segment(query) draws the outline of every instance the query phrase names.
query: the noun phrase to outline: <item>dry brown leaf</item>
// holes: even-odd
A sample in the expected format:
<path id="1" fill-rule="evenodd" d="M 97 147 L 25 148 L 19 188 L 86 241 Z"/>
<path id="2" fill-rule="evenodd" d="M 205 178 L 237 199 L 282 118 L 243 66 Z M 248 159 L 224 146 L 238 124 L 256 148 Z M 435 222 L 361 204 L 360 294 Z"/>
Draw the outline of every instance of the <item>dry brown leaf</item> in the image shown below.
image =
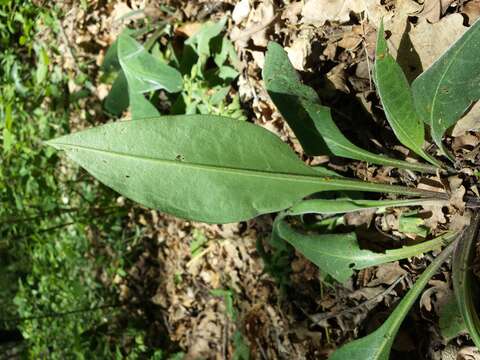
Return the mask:
<path id="1" fill-rule="evenodd" d="M 261 2 L 257 9 L 255 10 L 255 14 L 253 18 L 254 24 L 258 26 L 260 23 L 259 31 L 253 33 L 251 37 L 254 44 L 258 46 L 267 46 L 268 40 L 266 34 L 267 31 L 266 26 L 275 18 L 274 5 L 272 0 L 266 0 Z"/>
<path id="2" fill-rule="evenodd" d="M 288 55 L 290 61 L 295 69 L 302 71 L 306 70 L 304 67 L 306 63 L 307 56 L 309 56 L 311 52 L 311 42 L 308 38 L 300 36 L 295 39 L 291 46 L 285 48 Z"/>
<path id="3" fill-rule="evenodd" d="M 364 300 L 368 300 L 373 299 L 382 293 L 385 289 L 381 286 L 376 286 L 378 287 L 364 287 L 357 290 L 352 293 L 348 296 L 350 299 L 354 299 L 359 301 Z M 378 301 L 375 298 L 375 302 L 379 302 L 383 299 L 380 297 L 378 297 Z"/>
<path id="4" fill-rule="evenodd" d="M 475 347 L 469 346 L 467 346 L 460 349 L 457 355 L 457 360 L 480 360 L 480 350 Z"/>
<path id="5" fill-rule="evenodd" d="M 406 274 L 406 270 L 401 267 L 400 266 L 398 261 L 389 263 L 383 264 L 377 267 L 375 274 L 375 278 L 368 283 L 367 286 L 372 287 L 380 285 L 391 285 L 402 276 Z"/>
<path id="6" fill-rule="evenodd" d="M 250 7 L 249 0 L 240 0 L 235 6 L 232 13 L 232 17 L 233 21 L 237 24 L 241 23 L 243 20 L 247 18 L 250 12 Z"/>
<path id="7" fill-rule="evenodd" d="M 430 23 L 435 23 L 439 21 L 442 15 L 444 15 L 447 10 L 454 0 L 425 0 L 423 3 L 423 7 L 422 11 L 417 16 L 427 19 Z"/>
<path id="8" fill-rule="evenodd" d="M 463 6 L 462 13 L 465 14 L 468 18 L 468 24 L 471 25 L 480 17 L 480 0 L 472 0 L 468 2 Z"/>
<path id="9" fill-rule="evenodd" d="M 453 231 L 459 231 L 463 229 L 470 224 L 471 218 L 471 212 L 467 211 L 462 214 L 458 213 L 458 212 L 453 214 L 450 218 L 449 230 Z"/>
<path id="10" fill-rule="evenodd" d="M 479 144 L 479 139 L 475 136 L 471 134 L 467 133 L 465 134 L 461 135 L 454 138 L 452 145 L 452 149 L 456 152 L 463 150 L 467 151 L 472 149 Z"/>
<path id="11" fill-rule="evenodd" d="M 365 224 L 369 225 L 371 222 L 376 211 L 376 209 L 365 209 L 367 210 L 363 210 L 347 213 L 344 216 L 345 221 L 347 225 L 355 226 L 359 226 Z"/>
<path id="12" fill-rule="evenodd" d="M 236 43 L 237 46 L 241 48 L 246 47 L 248 40 L 251 39 L 256 46 L 266 47 L 268 43 L 267 34 L 268 27 L 276 17 L 274 9 L 274 4 L 272 0 L 264 0 L 256 8 L 250 11 L 244 30 L 238 27 L 239 26 L 234 27 L 230 33 L 231 40 Z"/>
<path id="13" fill-rule="evenodd" d="M 340 47 L 348 50 L 352 50 L 356 48 L 362 41 L 362 37 L 354 31 L 350 31 L 352 32 L 345 33 L 341 40 L 336 44 Z"/>
<path id="14" fill-rule="evenodd" d="M 461 14 L 456 13 L 444 17 L 438 22 L 434 24 L 430 24 L 424 19 L 420 19 L 417 25 L 409 33 L 410 39 L 415 50 L 419 57 L 423 70 L 425 70 L 437 59 L 466 31 L 467 27 L 463 26 L 463 18 Z"/>
<path id="15" fill-rule="evenodd" d="M 364 10 L 364 5 L 362 1 L 354 0 L 307 0 L 302 10 L 303 23 L 316 25 L 317 26 L 323 26 L 327 21 L 344 23 L 350 20 L 350 12 L 358 13 Z"/>
<path id="16" fill-rule="evenodd" d="M 288 20 L 291 24 L 297 24 L 298 22 L 298 18 L 301 13 L 302 9 L 304 5 L 303 2 L 292 2 L 286 6 L 282 13 L 281 18 L 284 19 Z"/>
<path id="17" fill-rule="evenodd" d="M 449 285 L 447 281 L 434 280 L 430 280 L 428 285 L 433 285 L 423 292 L 420 301 L 420 306 L 424 308 L 429 312 L 433 310 L 438 314 L 440 309 L 453 295 Z"/>
<path id="18" fill-rule="evenodd" d="M 448 178 L 451 194 L 449 203 L 458 210 L 462 213 L 465 209 L 465 203 L 463 199 L 466 191 L 465 187 L 462 185 L 463 181 L 456 175 Z"/>
<path id="19" fill-rule="evenodd" d="M 394 230 L 398 230 L 399 226 L 399 217 L 394 214 L 387 214 L 381 218 L 381 227 L 382 231 L 387 232 Z"/>
<path id="20" fill-rule="evenodd" d="M 441 14 L 442 11 L 441 4 L 440 0 L 425 0 L 423 6 L 423 8 L 419 16 L 424 18 L 431 23 L 439 22 Z"/>
<path id="21" fill-rule="evenodd" d="M 463 134 L 469 131 L 476 131 L 480 130 L 480 102 L 476 102 L 472 107 L 459 121 L 457 121 L 452 130 L 452 136 L 458 136 Z"/>
<path id="22" fill-rule="evenodd" d="M 331 69 L 327 74 L 327 78 L 336 90 L 341 91 L 347 93 L 351 92 L 350 91 L 346 83 L 347 79 L 347 75 L 345 71 L 345 64 L 341 63 Z"/>
<path id="23" fill-rule="evenodd" d="M 443 212 L 443 206 L 437 205 L 423 205 L 422 207 L 425 212 L 431 212 L 432 215 L 428 218 L 427 217 L 424 221 L 425 226 L 426 226 L 432 230 L 435 230 L 438 226 L 440 224 L 444 224 L 447 222 L 445 216 Z"/>

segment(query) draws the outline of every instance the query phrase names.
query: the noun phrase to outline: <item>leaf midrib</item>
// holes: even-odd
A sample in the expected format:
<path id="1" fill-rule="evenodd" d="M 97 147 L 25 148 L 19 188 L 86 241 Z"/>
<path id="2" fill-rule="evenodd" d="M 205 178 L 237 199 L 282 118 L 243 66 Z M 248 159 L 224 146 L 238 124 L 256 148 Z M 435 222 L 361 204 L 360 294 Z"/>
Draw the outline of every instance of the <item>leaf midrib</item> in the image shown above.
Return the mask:
<path id="1" fill-rule="evenodd" d="M 446 196 L 446 193 L 432 192 L 425 190 L 395 185 L 365 182 L 357 180 L 332 178 L 328 177 L 314 176 L 315 172 L 311 175 L 298 174 L 287 173 L 279 171 L 272 171 L 256 169 L 248 169 L 229 166 L 219 166 L 210 164 L 194 163 L 190 163 L 179 160 L 162 159 L 149 157 L 142 155 L 136 155 L 120 152 L 89 147 L 80 145 L 57 142 L 52 142 L 51 145 L 61 147 L 65 150 L 79 149 L 94 152 L 132 158 L 161 163 L 167 165 L 187 167 L 194 169 L 201 169 L 209 171 L 215 171 L 240 175 L 244 175 L 274 180 L 279 178 L 285 180 L 293 180 L 305 183 L 315 183 L 333 188 L 345 189 L 363 191 L 369 190 L 377 192 L 388 191 L 405 194 L 429 196 L 437 198 L 440 196 Z"/>
<path id="2" fill-rule="evenodd" d="M 302 181 L 311 182 L 317 180 L 322 180 L 329 183 L 333 183 L 341 179 L 316 176 L 312 175 L 312 176 L 307 175 L 264 170 L 239 168 L 230 166 L 221 166 L 209 164 L 195 163 L 187 162 L 179 160 L 174 160 L 157 158 L 140 155 L 136 155 L 120 152 L 95 148 L 79 145 L 75 145 L 64 143 L 54 143 L 56 146 L 63 147 L 64 150 L 77 149 L 113 155 L 135 159 L 140 159 L 146 161 L 151 161 L 167 165 L 171 165 L 181 167 L 189 167 L 193 169 L 201 169 L 213 171 L 217 170 L 221 172 L 229 172 L 235 174 L 241 174 L 246 173 L 253 176 L 271 178 L 281 177 L 292 178 Z M 343 179 L 339 182 L 357 185 L 354 180 Z M 359 186 L 369 183 L 359 183 Z M 374 184 L 377 185 L 386 185 L 384 184 Z"/>

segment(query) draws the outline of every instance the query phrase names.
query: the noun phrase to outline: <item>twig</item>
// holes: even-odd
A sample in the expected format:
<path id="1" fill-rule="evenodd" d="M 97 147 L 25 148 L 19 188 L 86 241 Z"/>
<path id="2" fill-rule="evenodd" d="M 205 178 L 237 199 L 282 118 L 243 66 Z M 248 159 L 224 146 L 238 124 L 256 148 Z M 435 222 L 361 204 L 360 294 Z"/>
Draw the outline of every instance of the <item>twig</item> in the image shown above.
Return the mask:
<path id="1" fill-rule="evenodd" d="M 222 351 L 224 360 L 228 360 L 228 353 L 229 333 L 229 316 L 227 311 L 225 311 L 225 323 L 224 327 L 223 336 Z"/>
<path id="2" fill-rule="evenodd" d="M 314 325 L 318 325 L 322 321 L 341 316 L 348 313 L 354 312 L 361 309 L 365 306 L 370 304 L 378 299 L 383 297 L 392 291 L 400 281 L 402 281 L 406 277 L 406 273 L 398 278 L 395 282 L 386 289 L 380 293 L 375 296 L 356 306 L 351 308 L 348 308 L 340 312 L 336 313 L 333 312 L 313 315 L 308 315 L 313 322 L 314 320 Z"/>
<path id="3" fill-rule="evenodd" d="M 248 40 L 256 33 L 261 31 L 268 27 L 271 24 L 278 18 L 281 13 L 279 12 L 279 13 L 275 14 L 272 18 L 265 20 L 249 29 L 246 29 L 235 36 L 231 36 L 231 41 L 234 42 L 241 40 L 247 41 Z"/>
<path id="4" fill-rule="evenodd" d="M 267 360 L 268 360 L 268 357 L 265 352 L 261 345 L 259 338 L 257 337 L 255 340 L 256 344 L 259 349 L 262 359 Z"/>

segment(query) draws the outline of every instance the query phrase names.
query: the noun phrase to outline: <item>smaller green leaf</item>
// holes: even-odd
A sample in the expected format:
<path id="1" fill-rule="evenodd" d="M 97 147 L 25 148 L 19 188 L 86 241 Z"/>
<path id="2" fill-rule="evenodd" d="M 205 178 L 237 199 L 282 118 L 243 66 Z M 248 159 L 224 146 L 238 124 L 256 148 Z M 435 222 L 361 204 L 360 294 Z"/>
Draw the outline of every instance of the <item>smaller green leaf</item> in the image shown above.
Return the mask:
<path id="1" fill-rule="evenodd" d="M 37 64 L 36 73 L 35 72 L 36 76 L 35 78 L 37 86 L 38 85 L 45 81 L 46 78 L 48 73 L 48 67 L 50 63 L 50 59 L 47 52 L 44 47 L 39 47 L 36 49 L 37 55 L 37 59 L 36 66 Z"/>
<path id="2" fill-rule="evenodd" d="M 414 285 L 400 302 L 385 322 L 376 330 L 370 334 L 362 338 L 353 341 L 339 348 L 330 356 L 329 360 L 389 360 L 391 348 L 401 324 L 416 300 L 430 279 L 437 271 L 441 265 L 449 256 L 453 250 L 456 242 L 453 242 L 439 254 L 418 279 Z"/>
<path id="3" fill-rule="evenodd" d="M 126 78 L 123 72 L 124 71 L 120 71 L 117 77 L 113 83 L 110 91 L 104 101 L 104 107 L 107 112 L 114 115 L 119 116 L 128 108 L 129 104 L 128 90 L 128 86 Z"/>
<path id="4" fill-rule="evenodd" d="M 423 172 L 435 173 L 438 168 L 425 164 L 408 162 L 394 159 L 381 155 L 372 153 L 357 146 L 347 139 L 338 128 L 332 118 L 329 108 L 321 105 L 320 100 L 315 91 L 306 85 L 302 84 L 285 51 L 280 45 L 273 42 L 269 44 L 263 74 L 266 88 L 272 100 L 296 135 L 306 152 L 313 155 L 331 153 L 337 156 L 400 168 L 405 168 Z"/>
<path id="5" fill-rule="evenodd" d="M 132 118 L 142 118 L 159 116 L 159 114 L 155 107 L 145 98 L 143 94 L 152 91 L 163 89 L 169 92 L 177 92 L 181 91 L 183 83 L 181 74 L 175 69 L 167 65 L 146 51 L 144 47 L 128 35 L 122 32 L 118 40 L 118 58 L 123 71 L 127 80 Z"/>
<path id="6" fill-rule="evenodd" d="M 451 296 L 445 304 L 440 308 L 439 320 L 439 324 L 441 335 L 446 339 L 444 340 L 449 341 L 461 334 L 466 332 L 466 326 L 461 315 L 457 302 L 454 296 Z"/>
<path id="7" fill-rule="evenodd" d="M 290 225 L 284 220 L 284 216 L 279 216 L 275 223 L 275 230 L 281 238 L 290 243 L 298 251 L 322 270 L 330 275 L 341 283 L 345 282 L 353 275 L 353 270 L 357 270 L 418 255 L 440 247 L 452 239 L 452 232 L 431 240 L 423 242 L 419 244 L 386 251 L 385 253 L 378 253 L 368 250 L 360 249 L 355 233 L 335 234 L 308 234 L 299 232 Z"/>
<path id="8" fill-rule="evenodd" d="M 425 130 L 423 121 L 416 111 L 412 94 L 406 77 L 401 68 L 389 53 L 382 21 L 378 30 L 374 71 L 374 77 L 382 105 L 389 123 L 399 141 L 404 145 L 433 165 L 441 167 L 440 163 L 429 155 L 423 150 Z"/>
<path id="9" fill-rule="evenodd" d="M 473 262 L 476 256 L 478 238 L 480 223 L 480 213 L 476 212 L 470 224 L 462 234 L 458 242 L 453 258 L 452 271 L 453 287 L 458 306 L 464 322 L 470 336 L 477 347 L 480 347 L 480 320 L 477 309 L 479 289 L 472 271 Z"/>
<path id="10" fill-rule="evenodd" d="M 289 216 L 306 214 L 310 213 L 323 214 L 331 214 L 351 212 L 365 209 L 390 207 L 399 206 L 412 206 L 436 204 L 443 204 L 447 201 L 436 199 L 422 198 L 398 200 L 358 200 L 345 198 L 332 200 L 322 199 L 317 199 L 305 200 L 291 207 L 287 212 Z"/>
<path id="11" fill-rule="evenodd" d="M 399 221 L 399 226 L 398 231 L 405 233 L 409 233 L 418 235 L 424 238 L 428 235 L 428 229 L 425 225 L 424 219 L 419 216 L 417 211 L 413 214 L 401 214 Z"/>
<path id="12" fill-rule="evenodd" d="M 164 89 L 169 92 L 177 92 L 181 91 L 183 82 L 181 74 L 175 69 L 165 64 L 146 51 L 142 45 L 126 34 L 121 34 L 118 40 L 118 53 L 119 61 L 132 89 L 139 93 L 144 93 L 160 89 Z"/>
<path id="13" fill-rule="evenodd" d="M 184 44 L 190 45 L 194 48 L 196 52 L 201 59 L 202 67 L 207 58 L 211 56 L 210 41 L 221 33 L 225 27 L 225 25 L 227 20 L 226 16 L 217 22 L 207 22 L 202 26 L 200 30 L 188 39 Z"/>
<path id="14" fill-rule="evenodd" d="M 113 71 L 115 70 L 119 70 L 120 68 L 120 64 L 118 58 L 118 40 L 117 38 L 110 46 L 107 51 L 105 55 L 104 60 L 101 66 L 101 70 L 105 72 Z"/>

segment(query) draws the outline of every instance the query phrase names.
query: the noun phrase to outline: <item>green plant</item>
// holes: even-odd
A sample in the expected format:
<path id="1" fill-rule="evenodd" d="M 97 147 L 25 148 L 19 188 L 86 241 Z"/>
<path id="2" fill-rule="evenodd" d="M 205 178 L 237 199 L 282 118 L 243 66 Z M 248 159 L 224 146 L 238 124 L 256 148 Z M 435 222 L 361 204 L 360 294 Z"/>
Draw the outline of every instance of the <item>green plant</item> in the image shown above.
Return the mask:
<path id="1" fill-rule="evenodd" d="M 430 278 L 456 247 L 460 255 L 456 257 L 453 269 L 458 305 L 474 341 L 479 345 L 477 317 L 472 299 L 473 295 L 471 273 L 469 269 L 478 220 L 473 221 L 467 231 L 448 231 L 435 238 L 418 244 L 377 253 L 359 247 L 357 233 L 345 224 L 343 214 L 361 209 L 428 205 L 449 203 L 449 193 L 349 179 L 323 167 L 308 167 L 293 152 L 274 135 L 258 126 L 221 117 L 204 115 L 190 115 L 139 119 L 135 121 L 121 121 L 51 140 L 48 144 L 61 150 L 102 182 L 124 195 L 144 205 L 188 219 L 213 223 L 224 223 L 248 219 L 261 214 L 283 211 L 276 218 L 273 228 L 274 246 L 285 247 L 288 242 L 335 280 L 343 282 L 351 276 L 354 270 L 416 255 L 446 246 L 418 280 L 382 326 L 367 337 L 354 341 L 339 349 L 331 358 L 387 359 L 395 335 L 403 319 Z M 378 32 L 374 78 L 387 121 L 400 142 L 428 163 L 399 160 L 367 151 L 355 145 L 342 134 L 333 120 L 329 109 L 321 104 L 315 90 L 301 83 L 284 50 L 277 44 L 271 43 L 268 48 L 263 76 L 269 94 L 308 154 L 328 154 L 427 173 L 451 174 L 457 171 L 425 150 L 425 122 L 441 152 L 451 158 L 441 141 L 445 132 L 480 95 L 476 87 L 479 74 L 476 59 L 479 55 L 480 22 L 477 22 L 433 65 L 409 85 L 400 67 L 388 52 L 382 24 Z M 389 200 L 359 199 L 358 192 L 398 194 L 415 198 Z M 329 215 L 311 224 L 305 219 L 307 214 Z M 409 229 L 426 234 L 410 219 Z M 332 201 L 332 192 L 337 193 Z"/>
<path id="2" fill-rule="evenodd" d="M 118 74 L 105 101 L 105 109 L 113 115 L 120 115 L 130 105 L 132 118 L 152 117 L 160 115 L 158 109 L 163 104 L 158 104 L 158 97 L 155 91 L 162 89 L 168 93 L 170 105 L 169 110 L 162 109 L 170 114 L 213 114 L 226 116 L 245 120 L 237 94 L 228 98 L 231 91 L 231 82 L 239 75 L 234 66 L 238 66 L 238 60 L 232 43 L 222 33 L 226 22 L 226 17 L 218 22 L 207 22 L 181 46 L 174 46 L 171 40 L 162 49 L 156 41 L 162 34 L 172 38 L 172 29 L 165 24 L 148 37 L 143 46 L 133 39 L 137 35 L 141 35 L 143 31 L 125 30 L 109 49 L 102 68 L 107 72 L 115 70 Z M 146 100 L 144 94 L 150 98 L 152 102 Z"/>

